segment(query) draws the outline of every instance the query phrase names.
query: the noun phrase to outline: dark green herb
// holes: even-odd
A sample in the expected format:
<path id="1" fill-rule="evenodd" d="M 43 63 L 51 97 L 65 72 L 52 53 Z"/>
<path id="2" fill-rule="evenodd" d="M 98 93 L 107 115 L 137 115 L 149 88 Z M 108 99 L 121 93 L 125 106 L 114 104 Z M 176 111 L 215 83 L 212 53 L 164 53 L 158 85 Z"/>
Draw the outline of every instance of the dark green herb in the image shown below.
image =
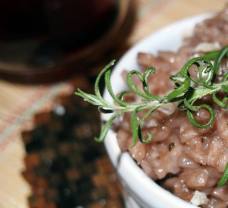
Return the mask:
<path id="1" fill-rule="evenodd" d="M 219 179 L 218 186 L 220 187 L 224 186 L 228 181 L 228 164 L 227 162 L 224 173 L 220 180 Z"/>

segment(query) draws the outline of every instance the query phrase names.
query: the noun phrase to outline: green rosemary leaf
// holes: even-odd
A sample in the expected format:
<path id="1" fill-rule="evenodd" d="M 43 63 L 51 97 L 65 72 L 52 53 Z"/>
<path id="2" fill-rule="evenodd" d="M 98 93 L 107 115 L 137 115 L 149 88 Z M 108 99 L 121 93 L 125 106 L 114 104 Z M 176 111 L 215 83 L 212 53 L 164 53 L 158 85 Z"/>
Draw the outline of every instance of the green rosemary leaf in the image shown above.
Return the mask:
<path id="1" fill-rule="evenodd" d="M 77 89 L 77 92 L 76 90 L 75 95 L 82 97 L 84 100 L 85 101 L 90 103 L 94 105 L 102 105 L 102 104 L 98 98 L 94 95 L 92 94 L 86 93 L 79 89 Z"/>
<path id="2" fill-rule="evenodd" d="M 190 84 L 190 79 L 185 79 L 182 85 L 180 86 L 176 89 L 172 91 L 165 97 L 167 101 L 173 101 L 174 99 L 176 100 L 178 98 L 183 97 L 188 90 L 189 90 Z"/>
<path id="3" fill-rule="evenodd" d="M 202 56 L 203 59 L 209 61 L 210 61 L 213 60 L 211 61 L 215 60 L 218 55 L 220 51 L 218 50 L 214 50 L 216 51 L 212 51 L 208 52 Z"/>
<path id="4" fill-rule="evenodd" d="M 101 131 L 101 132 L 99 136 L 100 137 L 95 137 L 95 141 L 99 142 L 103 142 L 108 132 L 112 125 L 114 120 L 116 119 L 118 115 L 117 114 L 113 114 L 109 120 L 107 121 L 106 122 L 103 126 L 102 124 Z"/>
<path id="5" fill-rule="evenodd" d="M 223 92 L 228 93 L 228 85 L 222 85 L 222 87 L 221 87 Z"/>
<path id="6" fill-rule="evenodd" d="M 220 187 L 224 186 L 228 181 L 228 163 L 227 163 L 225 168 L 224 173 L 220 180 L 219 179 L 218 186 Z"/>
<path id="7" fill-rule="evenodd" d="M 120 106 L 125 106 L 128 104 L 122 100 L 118 98 L 119 97 L 115 95 L 112 88 L 110 78 L 111 80 L 111 70 L 107 70 L 109 71 L 106 71 L 105 76 L 105 84 L 108 91 L 112 98 L 113 98 L 114 102 L 118 103 Z"/>
<path id="8" fill-rule="evenodd" d="M 217 76 L 218 72 L 221 62 L 223 58 L 228 56 L 228 47 L 224 47 L 218 54 L 215 60 L 215 61 L 214 65 L 213 70 Z"/>
<path id="9" fill-rule="evenodd" d="M 223 93 L 228 93 L 228 85 L 223 85 L 221 86 L 222 90 L 223 91 L 225 92 Z"/>
<path id="10" fill-rule="evenodd" d="M 205 60 L 200 62 L 199 61 L 198 74 L 198 83 L 199 83 L 208 88 L 211 88 L 212 80 L 214 76 L 213 66 L 211 62 Z"/>
<path id="11" fill-rule="evenodd" d="M 100 81 L 105 72 L 111 68 L 113 65 L 114 67 L 115 61 L 116 60 L 112 60 L 109 64 L 104 67 L 98 75 L 96 79 L 94 88 L 95 92 L 95 94 L 100 101 L 104 104 L 105 104 L 105 102 L 102 96 L 100 91 L 100 87 L 99 84 L 100 86 Z"/>
<path id="12" fill-rule="evenodd" d="M 141 143 L 147 144 L 151 142 L 153 138 L 153 134 L 148 132 L 145 138 L 142 133 L 142 131 L 141 125 L 140 125 L 138 116 L 137 115 L 137 110 L 136 110 L 131 113 L 131 121 L 132 137 L 132 143 L 131 147 L 134 147 L 132 146 L 136 145 L 138 138 Z"/>
<path id="13" fill-rule="evenodd" d="M 156 69 L 154 67 L 151 67 L 147 68 L 143 74 L 143 81 L 144 79 L 147 83 L 149 77 L 156 72 Z"/>
<path id="14" fill-rule="evenodd" d="M 228 81 L 228 73 L 225 73 L 224 76 L 223 81 Z"/>
<path id="15" fill-rule="evenodd" d="M 203 57 L 195 57 L 186 62 L 179 72 L 177 73 L 181 75 L 186 78 L 189 77 L 189 69 L 194 65 L 198 65 L 199 60 L 200 61 L 203 61 L 204 60 Z"/>
<path id="16" fill-rule="evenodd" d="M 139 130 L 139 124 L 137 115 L 137 111 L 136 110 L 131 113 L 131 118 L 130 122 L 132 131 L 132 146 L 133 146 L 137 143 L 139 132 L 140 128 Z"/>
<path id="17" fill-rule="evenodd" d="M 182 77 L 184 76 L 179 73 L 175 74 L 177 75 L 172 75 L 170 78 L 170 80 L 174 82 L 174 83 L 177 87 L 181 85 L 182 83 L 183 85 L 184 80 L 185 82 L 186 77 Z"/>
<path id="18" fill-rule="evenodd" d="M 186 99 L 184 99 L 184 107 L 189 110 L 191 111 L 195 111 L 196 112 L 198 110 L 197 107 L 192 105 L 192 103 L 191 103 Z"/>
<path id="19" fill-rule="evenodd" d="M 142 76 L 143 82 L 142 81 L 143 87 L 143 89 L 145 93 L 146 94 L 148 99 L 153 100 L 159 100 L 159 96 L 156 96 L 151 93 L 149 88 L 148 81 L 149 77 L 154 74 L 156 70 L 155 69 L 154 67 L 149 67 L 151 68 L 147 68 L 143 74 L 143 78 Z"/>
<path id="20" fill-rule="evenodd" d="M 221 86 L 222 90 L 224 93 L 228 93 L 228 73 L 225 73 L 223 78 L 223 82 L 227 84 L 224 84 Z"/>
<path id="21" fill-rule="evenodd" d="M 133 76 L 136 76 L 142 83 L 143 81 L 143 77 L 142 73 L 136 70 L 132 70 L 134 71 L 130 71 L 127 75 L 127 84 L 130 90 L 137 94 L 138 95 L 144 98 L 148 98 L 148 96 L 140 89 L 139 88 L 133 80 Z"/>
<path id="22" fill-rule="evenodd" d="M 220 86 L 217 87 L 217 89 L 215 85 L 213 85 L 213 88 L 207 88 L 203 86 L 201 86 L 194 88 L 193 89 L 191 97 L 189 98 L 188 99 L 190 103 L 194 103 L 197 100 L 204 97 L 204 96 L 212 94 L 222 87 Z"/>
<path id="23" fill-rule="evenodd" d="M 222 100 L 217 97 L 215 92 L 214 94 L 213 92 L 212 96 L 213 100 L 216 104 L 222 108 L 228 108 L 228 97 L 224 97 Z"/>
<path id="24" fill-rule="evenodd" d="M 202 124 L 198 122 L 195 118 L 193 114 L 193 112 L 196 113 L 196 112 L 189 110 L 187 110 L 187 116 L 189 120 L 192 125 L 198 128 L 207 128 L 212 127 L 213 124 L 215 119 L 215 113 L 213 109 L 208 105 L 207 104 L 203 104 L 199 106 L 195 106 L 195 107 L 197 110 L 198 111 L 202 109 L 204 109 L 208 111 L 210 115 L 210 117 L 207 123 L 206 124 Z"/>

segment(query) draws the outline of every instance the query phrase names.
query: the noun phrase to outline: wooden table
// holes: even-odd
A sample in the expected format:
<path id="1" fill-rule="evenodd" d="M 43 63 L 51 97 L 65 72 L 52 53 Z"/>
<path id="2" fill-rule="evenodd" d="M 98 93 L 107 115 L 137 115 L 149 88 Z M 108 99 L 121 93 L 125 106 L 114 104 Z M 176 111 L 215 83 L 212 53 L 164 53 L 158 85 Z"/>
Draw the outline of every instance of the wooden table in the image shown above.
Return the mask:
<path id="1" fill-rule="evenodd" d="M 72 85 L 68 82 L 59 83 L 54 85 L 30 86 L 26 86 L 8 83 L 4 81 L 0 81 L 0 88 L 1 90 L 0 97 L 1 102 L 0 105 L 0 165 L 1 169 L 0 174 L 0 208 L 27 208 L 27 197 L 29 193 L 29 187 L 21 176 L 21 172 L 24 167 L 23 161 L 24 151 L 20 136 L 21 129 L 30 128 L 32 127 L 32 115 L 40 109 L 44 109 L 48 110 L 54 97 L 60 93 L 69 93 L 73 90 Z M 227 1 L 225 0 L 171 0 L 136 0 L 138 8 L 137 16 L 135 26 L 133 31 L 128 39 L 128 44 L 132 45 L 149 34 L 170 23 L 183 18 L 210 11 L 217 11 L 222 8 Z"/>

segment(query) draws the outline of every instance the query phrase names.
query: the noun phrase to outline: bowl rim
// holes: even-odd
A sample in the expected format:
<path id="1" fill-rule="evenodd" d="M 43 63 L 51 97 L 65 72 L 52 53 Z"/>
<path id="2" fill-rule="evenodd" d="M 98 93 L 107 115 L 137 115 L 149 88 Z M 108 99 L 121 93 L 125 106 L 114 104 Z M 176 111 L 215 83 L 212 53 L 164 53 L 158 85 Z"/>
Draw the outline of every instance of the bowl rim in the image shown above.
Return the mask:
<path id="1" fill-rule="evenodd" d="M 121 153 L 116 137 L 116 133 L 112 130 L 109 130 L 104 143 L 108 154 L 114 166 L 117 170 L 118 175 L 120 178 L 124 187 L 133 194 L 135 198 L 143 203 L 146 207 L 150 207 L 155 205 L 154 203 L 156 198 L 156 207 L 167 208 L 167 204 L 171 208 L 196 208 L 196 206 L 189 203 L 176 196 L 160 186 L 155 182 L 141 169 L 127 152 Z M 131 48 L 125 53 L 114 68 L 111 78 L 111 82 L 114 83 L 114 91 L 124 90 L 124 84 L 120 76 L 122 71 L 126 69 L 125 67 L 137 66 L 136 59 L 135 55 L 140 51 L 145 51 L 143 48 L 154 39 L 155 39 L 162 35 L 167 34 L 175 30 L 181 29 L 182 34 L 179 34 L 179 39 L 177 43 L 173 49 L 175 50 L 178 49 L 181 44 L 183 38 L 183 32 L 187 32 L 186 31 L 186 28 L 190 27 L 192 29 L 198 23 L 207 18 L 212 16 L 212 13 L 206 13 L 200 15 L 189 17 L 175 22 L 153 33 L 147 37 L 143 39 Z M 106 89 L 104 93 L 104 98 L 111 102 L 112 100 Z M 160 46 L 156 46 L 155 49 L 150 49 L 152 53 L 156 53 L 159 49 Z M 102 120 L 107 120 L 109 115 L 105 114 L 101 115 Z M 131 59 L 131 62 L 127 64 L 129 66 L 125 66 L 127 59 Z M 162 46 L 160 50 L 163 50 Z"/>

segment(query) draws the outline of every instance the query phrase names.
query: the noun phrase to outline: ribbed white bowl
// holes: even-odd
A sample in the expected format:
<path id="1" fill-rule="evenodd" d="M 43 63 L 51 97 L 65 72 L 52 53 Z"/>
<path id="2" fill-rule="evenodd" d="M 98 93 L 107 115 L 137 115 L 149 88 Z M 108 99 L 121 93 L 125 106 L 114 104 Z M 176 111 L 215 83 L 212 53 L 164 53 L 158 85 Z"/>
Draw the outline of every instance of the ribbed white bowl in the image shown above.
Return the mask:
<path id="1" fill-rule="evenodd" d="M 117 169 L 120 179 L 127 194 L 127 207 L 132 208 L 140 207 L 147 208 L 196 208 L 193 205 L 177 197 L 158 185 L 150 178 L 137 165 L 128 153 L 123 153 L 120 158 L 121 151 L 118 145 L 115 132 L 110 130 L 105 141 L 105 145 L 109 156 L 115 168 Z M 175 51 L 180 47 L 183 37 L 187 35 L 190 35 L 195 24 L 210 16 L 210 14 L 206 14 L 197 16 L 179 21 L 152 34 L 137 44 L 124 55 L 114 69 L 111 79 L 115 92 L 119 92 L 123 90 L 125 86 L 120 73 L 124 70 L 130 70 L 139 68 L 137 62 L 137 52 L 148 52 L 156 54 L 157 50 L 170 50 Z M 111 99 L 106 90 L 104 97 L 109 100 Z M 107 119 L 108 114 L 102 115 L 102 119 Z"/>

